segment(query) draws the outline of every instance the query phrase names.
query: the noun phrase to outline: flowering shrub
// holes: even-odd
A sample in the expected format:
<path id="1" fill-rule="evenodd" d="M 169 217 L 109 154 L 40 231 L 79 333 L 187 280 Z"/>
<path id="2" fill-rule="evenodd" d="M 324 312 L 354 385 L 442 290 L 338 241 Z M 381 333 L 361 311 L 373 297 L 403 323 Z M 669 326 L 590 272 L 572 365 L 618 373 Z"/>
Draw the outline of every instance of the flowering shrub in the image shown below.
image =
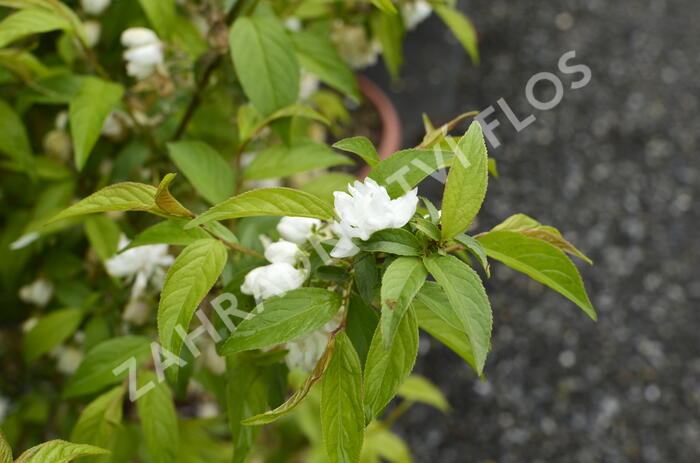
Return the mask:
<path id="1" fill-rule="evenodd" d="M 369 65 L 381 54 L 392 75 L 400 72 L 402 36 L 434 11 L 450 27 L 475 62 L 478 58 L 474 29 L 448 2 L 374 0 L 370 2 L 242 0 L 235 1 L 115 0 L 0 0 L 3 18 L 0 24 L 0 142 L 4 231 L 0 239 L 0 285 L 8 336 L 0 340 L 3 374 L 0 380 L 0 463 L 11 463 L 14 451 L 30 447 L 16 462 L 66 462 L 78 457 L 99 462 L 194 462 L 298 460 L 309 461 L 409 461 L 406 445 L 388 428 L 412 402 L 423 402 L 447 412 L 447 401 L 427 379 L 411 374 L 418 350 L 419 329 L 446 345 L 481 376 L 489 349 L 493 316 L 481 278 L 490 274 L 489 258 L 501 262 L 558 291 L 595 319 L 595 313 L 570 255 L 589 260 L 554 228 L 517 214 L 492 229 L 467 235 L 485 197 L 491 165 L 480 125 L 474 121 L 461 137 L 447 135 L 468 113 L 436 129 L 428 122 L 422 144 L 382 159 L 367 137 L 341 137 L 349 114 L 345 99 L 361 99 L 352 70 Z M 448 168 L 440 209 L 418 194 L 417 185 L 427 177 Z M 360 163 L 372 168 L 367 178 L 356 178 Z M 404 402 L 383 413 L 397 394 Z M 260 433 L 266 424 L 276 432 Z"/>

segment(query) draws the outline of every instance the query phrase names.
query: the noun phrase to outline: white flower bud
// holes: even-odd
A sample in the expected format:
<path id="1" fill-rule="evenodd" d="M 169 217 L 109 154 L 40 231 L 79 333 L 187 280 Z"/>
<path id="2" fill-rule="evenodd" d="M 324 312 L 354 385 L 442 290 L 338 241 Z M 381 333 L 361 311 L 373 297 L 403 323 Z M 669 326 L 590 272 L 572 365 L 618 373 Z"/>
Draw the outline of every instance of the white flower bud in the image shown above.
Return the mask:
<path id="1" fill-rule="evenodd" d="M 5 419 L 9 412 L 10 408 L 10 401 L 6 398 L 2 396 L 0 396 L 0 424 L 2 424 L 5 420 Z"/>
<path id="2" fill-rule="evenodd" d="M 308 240 L 314 233 L 314 229 L 318 229 L 322 223 L 320 220 L 311 218 L 293 217 L 283 217 L 277 225 L 277 230 L 284 239 L 298 244 L 302 244 Z"/>
<path id="3" fill-rule="evenodd" d="M 163 44 L 152 30 L 145 28 L 138 27 L 128 29 L 123 32 L 121 36 L 121 42 L 128 49 L 124 52 L 123 56 L 127 63 L 127 74 L 138 79 L 146 78 L 154 72 L 157 66 L 163 63 Z"/>
<path id="4" fill-rule="evenodd" d="M 320 86 L 320 82 L 319 78 L 315 75 L 309 72 L 302 70 L 301 75 L 299 89 L 299 100 L 307 100 L 316 93 Z"/>
<path id="5" fill-rule="evenodd" d="M 272 263 L 286 263 L 292 265 L 292 266 L 296 264 L 301 254 L 301 251 L 297 244 L 284 240 L 280 240 L 270 244 L 266 249 L 264 255 L 267 260 Z"/>
<path id="6" fill-rule="evenodd" d="M 22 301 L 42 307 L 46 305 L 51 299 L 53 295 L 54 287 L 53 283 L 45 279 L 39 278 L 32 283 L 21 287 L 19 292 L 19 296 Z"/>
<path id="7" fill-rule="evenodd" d="M 122 45 L 128 48 L 137 47 L 160 41 L 159 40 L 157 34 L 151 29 L 140 27 L 135 27 L 124 30 L 121 36 L 121 41 Z"/>
<path id="8" fill-rule="evenodd" d="M 81 0 L 81 4 L 84 11 L 89 14 L 94 15 L 100 15 L 110 4 L 112 0 Z"/>
<path id="9" fill-rule="evenodd" d="M 432 7 L 426 0 L 417 0 L 404 3 L 400 6 L 404 24 L 407 30 L 411 30 L 430 16 L 432 12 Z"/>
<path id="10" fill-rule="evenodd" d="M 256 268 L 249 272 L 246 276 L 243 284 L 240 289 L 244 294 L 253 295 L 258 302 L 273 296 L 282 294 L 288 291 L 299 288 L 305 280 L 305 272 L 297 269 L 287 263 L 274 263 L 269 265 Z"/>
<path id="11" fill-rule="evenodd" d="M 13 242 L 9 246 L 11 250 L 18 250 L 23 248 L 29 245 L 35 241 L 40 237 L 40 234 L 36 232 L 32 232 L 21 236 Z"/>
<path id="12" fill-rule="evenodd" d="M 124 59 L 131 63 L 141 66 L 153 66 L 163 62 L 162 46 L 160 42 L 155 42 L 150 44 L 129 48 L 123 55 Z"/>
<path id="13" fill-rule="evenodd" d="M 87 40 L 87 43 L 90 48 L 92 48 L 97 45 L 101 36 L 101 25 L 99 21 L 90 20 L 83 23 L 83 26 Z"/>
<path id="14" fill-rule="evenodd" d="M 66 161 L 71 158 L 72 150 L 72 142 L 68 133 L 63 130 L 54 129 L 48 132 L 42 141 L 44 149 L 49 156 L 61 161 Z"/>
<path id="15" fill-rule="evenodd" d="M 332 229 L 340 238 L 335 248 L 330 255 L 334 257 L 349 257 L 355 254 L 360 250 L 352 243 L 352 238 L 359 238 L 366 241 L 375 231 L 390 228 L 401 228 L 412 218 L 415 213 L 418 201 L 416 188 L 399 198 L 391 200 L 385 188 L 378 185 L 374 180 L 367 178 L 364 183 L 359 181 L 348 187 L 350 194 L 338 191 L 334 193 L 334 200 L 335 209 L 340 221 L 332 224 Z"/>
<path id="16" fill-rule="evenodd" d="M 52 356 L 57 359 L 57 370 L 66 375 L 71 375 L 75 372 L 82 361 L 83 355 L 79 349 L 69 346 L 68 347 L 60 346 L 52 351 Z"/>

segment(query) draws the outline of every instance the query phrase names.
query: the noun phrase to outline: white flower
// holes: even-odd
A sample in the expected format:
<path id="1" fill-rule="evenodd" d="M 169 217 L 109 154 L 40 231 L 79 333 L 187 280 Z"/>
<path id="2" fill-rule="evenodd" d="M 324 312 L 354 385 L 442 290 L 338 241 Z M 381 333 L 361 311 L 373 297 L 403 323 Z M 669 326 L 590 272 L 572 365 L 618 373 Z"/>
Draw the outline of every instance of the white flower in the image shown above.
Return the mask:
<path id="1" fill-rule="evenodd" d="M 247 274 L 241 289 L 244 294 L 253 295 L 258 302 L 273 296 L 282 294 L 288 291 L 301 287 L 306 278 L 305 271 L 294 268 L 290 263 L 273 263 L 268 265 L 259 267 L 254 269 Z"/>
<path id="2" fill-rule="evenodd" d="M 122 112 L 116 110 L 109 113 L 103 124 L 101 131 L 101 134 L 109 138 L 118 140 L 125 135 L 127 126 L 129 125 L 128 116 Z"/>
<path id="3" fill-rule="evenodd" d="M 19 292 L 19 296 L 22 301 L 42 307 L 46 305 L 51 299 L 53 295 L 54 287 L 53 283 L 45 279 L 39 278 L 32 283 L 21 287 Z"/>
<path id="4" fill-rule="evenodd" d="M 1 425 L 4 421 L 9 411 L 10 407 L 10 401 L 6 398 L 2 396 L 0 396 L 0 423 Z"/>
<path id="5" fill-rule="evenodd" d="M 337 21 L 333 25 L 331 32 L 331 39 L 336 46 L 340 55 L 352 68 L 357 69 L 367 67 L 376 63 L 378 55 L 381 51 L 381 45 L 378 40 L 368 38 L 365 28 L 361 25 L 350 25 L 346 24 L 341 21 Z"/>
<path id="6" fill-rule="evenodd" d="M 165 268 L 170 266 L 174 260 L 173 256 L 168 254 L 168 245 L 148 245 L 130 249 L 107 260 L 105 264 L 108 273 L 115 277 L 126 277 L 134 281 L 130 299 L 135 300 L 143 293 L 149 281 L 157 288 L 161 288 L 165 273 Z M 129 240 L 122 234 L 118 248 L 122 249 L 129 244 Z"/>
<path id="7" fill-rule="evenodd" d="M 307 100 L 313 96 L 319 88 L 320 84 L 319 78 L 314 74 L 302 69 L 301 74 L 299 89 L 299 99 L 303 101 L 303 100 Z"/>
<path id="8" fill-rule="evenodd" d="M 284 20 L 284 26 L 289 30 L 294 32 L 298 32 L 301 30 L 302 26 L 301 21 L 299 18 L 295 17 L 289 17 Z"/>
<path id="9" fill-rule="evenodd" d="M 112 0 L 81 0 L 81 4 L 84 11 L 89 14 L 94 15 L 100 15 L 110 4 Z"/>
<path id="10" fill-rule="evenodd" d="M 57 346 L 51 353 L 52 356 L 57 359 L 57 365 L 56 363 L 57 370 L 66 375 L 71 375 L 75 372 L 82 361 L 83 357 L 83 353 L 77 348 L 69 346 Z"/>
<path id="11" fill-rule="evenodd" d="M 101 25 L 99 21 L 91 20 L 83 22 L 83 26 L 87 40 L 87 44 L 91 49 L 98 43 L 101 36 Z"/>
<path id="12" fill-rule="evenodd" d="M 432 7 L 426 0 L 417 0 L 401 4 L 401 11 L 404 23 L 407 30 L 411 30 L 430 16 L 432 12 Z"/>
<path id="13" fill-rule="evenodd" d="M 127 63 L 127 74 L 140 79 L 147 77 L 154 72 L 157 66 L 163 63 L 163 44 L 158 38 L 154 31 L 146 28 L 137 27 L 125 30 L 121 36 L 121 42 L 128 49 L 124 52 L 123 56 Z"/>
<path id="14" fill-rule="evenodd" d="M 150 308 L 148 302 L 133 297 L 128 303 L 122 315 L 123 320 L 137 326 L 142 326 L 148 321 L 150 314 Z"/>
<path id="15" fill-rule="evenodd" d="M 287 348 L 288 352 L 285 358 L 285 362 L 290 369 L 294 368 L 298 368 L 306 372 L 311 372 L 322 355 L 326 348 L 329 338 L 329 334 L 325 329 L 320 329 L 309 334 L 294 341 L 288 342 L 285 347 Z"/>
<path id="16" fill-rule="evenodd" d="M 272 263 L 286 263 L 294 266 L 301 255 L 301 251 L 297 244 L 282 239 L 270 244 L 265 250 L 265 258 Z"/>
<path id="17" fill-rule="evenodd" d="M 352 242 L 352 238 L 359 238 L 366 241 L 376 231 L 389 228 L 401 228 L 412 218 L 415 213 L 418 201 L 416 188 L 396 199 L 391 200 L 386 189 L 368 177 L 364 182 L 357 181 L 348 187 L 350 194 L 338 191 L 334 193 L 334 200 L 335 210 L 341 221 L 332 224 L 332 229 L 339 237 L 339 241 L 331 253 L 332 257 L 349 257 L 354 255 L 360 250 Z"/>
<path id="18" fill-rule="evenodd" d="M 277 225 L 277 230 L 284 239 L 298 244 L 302 244 L 308 240 L 314 233 L 314 229 L 318 229 L 322 223 L 320 220 L 311 218 L 295 217 L 283 217 Z"/>

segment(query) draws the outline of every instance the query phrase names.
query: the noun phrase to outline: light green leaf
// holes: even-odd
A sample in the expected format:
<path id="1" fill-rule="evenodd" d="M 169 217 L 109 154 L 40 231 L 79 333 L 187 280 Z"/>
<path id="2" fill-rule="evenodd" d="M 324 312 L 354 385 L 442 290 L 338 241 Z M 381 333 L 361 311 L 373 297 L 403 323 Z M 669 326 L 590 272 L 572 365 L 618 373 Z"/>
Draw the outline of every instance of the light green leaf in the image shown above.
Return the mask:
<path id="1" fill-rule="evenodd" d="M 270 298 L 257 306 L 251 317 L 241 321 L 234 332 L 224 343 L 221 348 L 222 355 L 227 355 L 235 352 L 272 346 L 293 340 L 314 331 L 330 320 L 337 312 L 340 307 L 341 299 L 337 293 L 319 288 L 301 288 L 287 292 L 283 295 Z"/>
<path id="2" fill-rule="evenodd" d="M 195 214 L 190 211 L 179 202 L 172 194 L 169 189 L 169 185 L 177 175 L 173 173 L 168 173 L 161 181 L 157 189 L 155 196 L 155 203 L 158 208 L 169 215 L 190 218 L 195 217 Z"/>
<path id="3" fill-rule="evenodd" d="M 486 253 L 482 245 L 474 238 L 468 235 L 464 234 L 459 234 L 453 239 L 460 244 L 477 259 L 482 266 L 486 274 L 486 275 L 490 277 L 490 265 L 489 265 Z"/>
<path id="4" fill-rule="evenodd" d="M 456 158 L 451 166 L 443 196 L 441 221 L 442 225 L 442 238 L 447 241 L 460 233 L 465 231 L 480 209 L 486 193 L 488 178 L 488 155 L 480 124 L 475 120 L 464 135 L 459 141 L 455 152 Z"/>
<path id="5" fill-rule="evenodd" d="M 229 198 L 234 194 L 235 178 L 234 171 L 227 161 L 215 150 L 206 143 L 198 141 L 180 141 L 167 144 L 169 155 L 178 168 L 192 184 L 195 188 L 209 203 L 214 204 L 221 202 Z"/>
<path id="6" fill-rule="evenodd" d="M 84 226 L 86 234 L 91 245 L 102 261 L 105 261 L 113 256 L 116 252 L 118 247 L 121 232 L 115 221 L 104 215 L 93 215 L 86 218 Z"/>
<path id="7" fill-rule="evenodd" d="M 307 217 L 328 220 L 334 216 L 333 209 L 318 198 L 308 193 L 293 189 L 281 188 L 268 188 L 249 191 L 241 194 L 214 206 L 207 211 L 188 223 L 186 227 L 188 229 L 210 221 L 253 216 L 284 216 Z"/>
<path id="8" fill-rule="evenodd" d="M 179 441 L 177 415 L 171 394 L 166 382 L 158 380 L 154 372 L 144 371 L 139 374 L 138 379 L 139 388 L 143 388 L 147 383 L 155 384 L 153 388 L 141 396 L 136 402 L 139 417 L 149 455 L 154 463 L 171 463 L 177 460 Z"/>
<path id="9" fill-rule="evenodd" d="M 117 375 L 112 371 L 134 358 L 135 362 L 134 368 L 150 355 L 150 341 L 147 337 L 133 336 L 123 336 L 102 342 L 88 352 L 75 373 L 69 380 L 63 392 L 65 399 L 96 392 L 108 385 L 120 382 L 128 375 L 129 371 L 125 369 Z"/>
<path id="10" fill-rule="evenodd" d="M 379 9 L 385 13 L 392 14 L 396 14 L 399 12 L 394 5 L 391 0 L 371 0 L 372 3 Z"/>
<path id="11" fill-rule="evenodd" d="M 130 182 L 123 182 L 108 186 L 96 192 L 64 210 L 49 220 L 47 224 L 69 217 L 100 212 L 132 210 L 139 211 L 146 211 L 152 209 L 155 205 L 154 199 L 157 189 L 153 186 L 140 183 Z"/>
<path id="12" fill-rule="evenodd" d="M 419 231 L 427 237 L 434 241 L 439 242 L 441 237 L 440 230 L 432 221 L 420 217 L 414 219 L 414 223 L 417 230 Z"/>
<path id="13" fill-rule="evenodd" d="M 219 278 L 227 259 L 227 249 L 219 240 L 208 238 L 196 241 L 187 246 L 178 256 L 168 270 L 163 286 L 159 303 L 157 320 L 158 330 L 161 346 L 174 354 L 179 356 L 183 344 L 183 340 L 176 330 L 178 326 L 187 333 L 192 318 L 199 304 L 208 293 Z M 173 375 L 176 370 L 176 364 L 167 371 Z"/>
<path id="14" fill-rule="evenodd" d="M 315 75 L 321 80 L 330 86 L 358 101 L 360 97 L 355 76 L 352 71 L 342 59 L 327 35 L 303 31 L 292 35 L 292 39 L 301 67 Z"/>
<path id="15" fill-rule="evenodd" d="M 364 400 L 366 421 L 369 422 L 381 412 L 395 395 L 400 386 L 413 369 L 418 350 L 418 330 L 415 312 L 410 308 L 402 319 L 394 340 L 389 349 L 385 349 L 380 327 L 375 332 L 368 354 L 364 370 L 365 388 Z"/>
<path id="16" fill-rule="evenodd" d="M 454 154 L 450 151 L 443 151 L 438 149 L 428 150 L 410 149 L 397 152 L 377 164 L 372 170 L 369 177 L 387 188 L 389 195 L 393 198 L 399 197 L 414 187 L 420 182 L 435 171 L 451 164 Z"/>
<path id="17" fill-rule="evenodd" d="M 71 440 L 77 443 L 91 444 L 108 448 L 113 440 L 114 435 L 121 423 L 122 419 L 123 400 L 126 389 L 125 385 L 121 385 L 99 396 L 87 405 L 83 410 L 71 433 Z"/>
<path id="18" fill-rule="evenodd" d="M 428 273 L 419 257 L 399 257 L 388 266 L 382 278 L 381 295 L 381 313 L 380 326 L 385 349 L 389 349 L 405 313 L 416 294 L 424 284 Z"/>
<path id="19" fill-rule="evenodd" d="M 30 362 L 41 356 L 60 344 L 73 334 L 80 324 L 82 317 L 82 310 L 69 308 L 54 311 L 40 318 L 37 323 L 25 336 L 23 342 L 23 348 L 25 360 Z"/>
<path id="20" fill-rule="evenodd" d="M 78 170 L 82 169 L 99 137 L 105 120 L 114 107 L 121 99 L 125 89 L 119 84 L 105 81 L 96 77 L 86 77 L 82 82 L 80 89 L 70 103 L 69 112 L 70 128 L 75 158 L 75 163 Z"/>
<path id="21" fill-rule="evenodd" d="M 376 463 L 385 460 L 390 463 L 411 463 L 413 462 L 409 448 L 401 438 L 386 428 L 382 423 L 374 422 L 367 427 L 365 434 L 365 438 L 360 461 L 363 463 Z"/>
<path id="22" fill-rule="evenodd" d="M 10 446 L 7 442 L 3 433 L 0 428 L 0 463 L 13 463 L 13 457 L 12 450 Z"/>
<path id="23" fill-rule="evenodd" d="M 365 137 L 357 136 L 358 137 L 346 138 L 339 141 L 332 145 L 335 148 L 354 153 L 361 157 L 366 163 L 372 167 L 376 166 L 380 161 L 379 156 L 372 142 Z"/>
<path id="24" fill-rule="evenodd" d="M 8 155 L 19 167 L 26 168 L 30 165 L 33 159 L 31 146 L 29 140 L 25 127 L 21 119 L 11 106 L 4 101 L 0 99 L 0 151 Z"/>
<path id="25" fill-rule="evenodd" d="M 141 7 L 144 11 L 150 23 L 157 32 L 160 37 L 169 40 L 174 32 L 177 25 L 176 5 L 174 0 L 139 0 Z"/>
<path id="26" fill-rule="evenodd" d="M 81 456 L 107 454 L 110 452 L 99 447 L 83 444 L 76 444 L 61 440 L 53 440 L 43 443 L 31 448 L 18 457 L 15 463 L 67 463 Z"/>
<path id="27" fill-rule="evenodd" d="M 451 307 L 454 318 L 445 316 L 443 319 L 467 334 L 474 354 L 478 373 L 481 374 L 489 350 L 492 325 L 492 315 L 489 301 L 482 283 L 477 273 L 466 264 L 455 257 L 449 256 L 431 256 L 424 258 L 424 264 L 444 291 L 449 302 L 449 306 L 441 311 L 438 315 L 448 314 Z"/>
<path id="28" fill-rule="evenodd" d="M 404 382 L 399 389 L 398 394 L 405 399 L 412 402 L 421 402 L 432 406 L 444 412 L 449 411 L 450 406 L 443 394 L 436 386 L 425 377 L 418 375 L 410 375 Z"/>
<path id="29" fill-rule="evenodd" d="M 27 8 L 11 14 L 3 19 L 0 23 L 0 47 L 4 47 L 10 43 L 16 40 L 29 35 L 57 30 L 70 30 L 71 26 L 70 22 L 53 11 L 36 8 Z"/>
<path id="30" fill-rule="evenodd" d="M 299 89 L 299 68 L 292 44 L 283 27 L 276 18 L 269 16 L 259 16 L 255 17 L 239 17 L 232 26 L 229 39 L 231 55 L 245 94 L 263 115 L 270 115 L 275 111 L 296 102 Z"/>
<path id="31" fill-rule="evenodd" d="M 373 252 L 381 252 L 404 256 L 419 256 L 421 252 L 421 245 L 415 236 L 411 233 L 403 229 L 386 229 L 375 232 L 368 240 L 357 243 L 363 250 Z"/>
<path id="32" fill-rule="evenodd" d="M 382 55 L 383 59 L 392 79 L 397 79 L 399 75 L 399 71 L 403 61 L 403 53 L 402 49 L 404 33 L 403 23 L 400 15 L 392 13 L 377 12 L 371 16 L 371 23 L 372 35 L 380 41 L 382 48 Z M 385 4 L 388 0 L 380 0 Z"/>
<path id="33" fill-rule="evenodd" d="M 255 159 L 245 168 L 244 177 L 249 180 L 253 180 L 286 177 L 294 174 L 311 170 L 341 165 L 352 165 L 353 161 L 346 156 L 333 152 L 326 144 L 309 141 L 305 141 L 293 146 L 277 145 L 269 148 L 256 155 Z"/>
<path id="34" fill-rule="evenodd" d="M 208 238 L 208 233 L 200 228 L 194 228 L 187 230 L 182 229 L 189 222 L 185 219 L 170 219 L 156 224 L 148 228 L 136 236 L 125 249 L 146 245 L 157 244 L 165 244 L 181 246 L 186 246 L 198 240 Z"/>
<path id="35" fill-rule="evenodd" d="M 563 251 L 549 243 L 517 232 L 505 231 L 493 231 L 479 237 L 479 241 L 484 247 L 488 256 L 528 275 L 539 282 L 562 294 L 586 312 L 593 320 L 597 320 L 597 315 L 586 292 L 582 279 L 576 267 Z"/>
<path id="36" fill-rule="evenodd" d="M 434 8 L 436 12 L 450 29 L 455 36 L 470 56 L 473 63 L 478 65 L 480 61 L 478 46 L 478 37 L 476 29 L 469 19 L 459 11 L 453 8 L 443 5 L 435 5 Z"/>
<path id="37" fill-rule="evenodd" d="M 298 188 L 317 197 L 327 203 L 332 207 L 334 203 L 334 198 L 333 193 L 336 191 L 347 191 L 347 186 L 356 180 L 355 176 L 339 172 L 329 172 L 316 176 Z"/>
<path id="38" fill-rule="evenodd" d="M 364 434 L 364 416 L 362 390 L 362 370 L 359 358 L 350 340 L 342 330 L 337 335 L 335 340 L 336 344 L 334 353 L 323 376 L 321 407 L 321 418 L 323 438 L 331 462 L 337 462 L 350 463 L 359 461 Z"/>

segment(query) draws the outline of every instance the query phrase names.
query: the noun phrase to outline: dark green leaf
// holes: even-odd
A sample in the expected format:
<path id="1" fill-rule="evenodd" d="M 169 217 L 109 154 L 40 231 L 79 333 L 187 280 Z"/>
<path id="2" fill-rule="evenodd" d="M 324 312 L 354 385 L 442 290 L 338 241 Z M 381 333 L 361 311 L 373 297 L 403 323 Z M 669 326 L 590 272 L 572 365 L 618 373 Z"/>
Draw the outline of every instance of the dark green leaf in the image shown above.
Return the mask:
<path id="1" fill-rule="evenodd" d="M 149 455 L 154 463 L 172 463 L 177 459 L 179 442 L 177 415 L 171 394 L 166 382 L 158 380 L 157 376 L 152 371 L 144 371 L 139 374 L 138 380 L 139 388 L 144 389 L 149 383 L 155 386 L 136 400 L 139 417 Z"/>
<path id="2" fill-rule="evenodd" d="M 11 106 L 0 98 L 0 152 L 7 154 L 21 168 L 28 168 L 33 159 L 31 147 L 25 127 L 21 119 Z"/>
<path id="3" fill-rule="evenodd" d="M 360 298 L 356 296 L 352 296 L 349 304 L 345 331 L 352 342 L 363 366 L 365 365 L 367 356 L 373 335 L 377 327 L 379 320 L 379 313 L 372 306 L 367 304 Z"/>

